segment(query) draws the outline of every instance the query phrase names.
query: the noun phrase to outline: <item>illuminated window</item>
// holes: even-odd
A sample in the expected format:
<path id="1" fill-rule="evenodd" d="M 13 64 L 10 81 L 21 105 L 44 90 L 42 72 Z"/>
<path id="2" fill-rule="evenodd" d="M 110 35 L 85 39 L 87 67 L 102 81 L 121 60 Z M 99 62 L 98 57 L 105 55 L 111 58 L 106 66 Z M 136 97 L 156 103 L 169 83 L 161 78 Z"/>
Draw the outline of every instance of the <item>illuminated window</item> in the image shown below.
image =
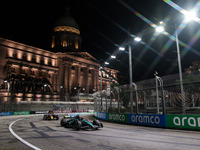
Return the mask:
<path id="1" fill-rule="evenodd" d="M 75 48 L 78 49 L 79 47 L 78 40 L 76 40 L 75 43 Z"/>
<path id="2" fill-rule="evenodd" d="M 55 44 L 55 36 L 53 36 L 52 39 L 52 48 L 54 48 Z"/>
<path id="3" fill-rule="evenodd" d="M 67 36 L 65 35 L 64 34 L 62 40 L 63 38 L 63 47 L 67 47 L 68 45 L 67 40 Z"/>

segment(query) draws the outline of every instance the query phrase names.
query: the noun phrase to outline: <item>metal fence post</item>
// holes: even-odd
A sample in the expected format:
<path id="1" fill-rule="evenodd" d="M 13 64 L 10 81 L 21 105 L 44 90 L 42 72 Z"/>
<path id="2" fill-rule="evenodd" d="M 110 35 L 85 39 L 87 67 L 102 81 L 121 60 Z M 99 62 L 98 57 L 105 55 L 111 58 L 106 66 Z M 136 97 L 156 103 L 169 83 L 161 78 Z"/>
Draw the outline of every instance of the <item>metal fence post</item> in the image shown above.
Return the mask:
<path id="1" fill-rule="evenodd" d="M 135 101 L 136 107 L 136 114 L 138 114 L 138 98 L 137 87 L 138 86 L 134 83 L 131 84 L 134 85 L 136 97 L 136 103 Z"/>
<path id="2" fill-rule="evenodd" d="M 163 80 L 159 77 L 156 75 L 157 79 L 160 83 L 161 95 L 162 104 L 162 108 L 163 114 L 167 113 L 165 111 L 165 104 L 164 93 L 163 84 Z"/>

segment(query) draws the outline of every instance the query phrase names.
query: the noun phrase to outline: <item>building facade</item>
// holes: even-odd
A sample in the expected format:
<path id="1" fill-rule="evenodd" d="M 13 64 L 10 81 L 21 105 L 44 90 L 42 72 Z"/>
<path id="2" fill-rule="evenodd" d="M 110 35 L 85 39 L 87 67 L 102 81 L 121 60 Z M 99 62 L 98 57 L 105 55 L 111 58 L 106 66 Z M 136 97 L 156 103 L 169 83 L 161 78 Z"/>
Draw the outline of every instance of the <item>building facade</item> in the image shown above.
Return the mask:
<path id="1" fill-rule="evenodd" d="M 8 99 L 13 103 L 21 101 L 59 101 L 57 100 L 66 101 L 70 101 L 73 99 L 79 100 L 83 99 L 87 100 L 90 96 L 84 96 L 100 90 L 100 62 L 88 53 L 81 50 L 81 38 L 79 29 L 76 21 L 71 16 L 67 7 L 64 16 L 58 19 L 55 24 L 53 29 L 52 42 L 51 44 L 52 50 L 49 51 L 24 44 L 6 39 L 0 37 L 0 97 L 1 103 L 5 103 Z M 105 89 L 110 80 L 107 74 L 103 73 L 103 80 L 102 82 Z M 116 80 L 118 71 L 110 68 L 105 68 Z M 112 83 L 117 81 L 112 79 Z"/>

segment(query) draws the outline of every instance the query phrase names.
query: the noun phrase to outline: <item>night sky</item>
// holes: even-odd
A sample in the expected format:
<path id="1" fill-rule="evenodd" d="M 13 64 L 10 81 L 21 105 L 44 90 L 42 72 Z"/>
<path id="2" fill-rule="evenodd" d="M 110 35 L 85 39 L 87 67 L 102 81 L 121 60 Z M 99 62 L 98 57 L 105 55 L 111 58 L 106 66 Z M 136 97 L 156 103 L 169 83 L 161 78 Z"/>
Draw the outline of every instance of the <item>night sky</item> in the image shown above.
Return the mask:
<path id="1" fill-rule="evenodd" d="M 51 41 L 52 31 L 55 21 L 64 14 L 66 5 L 70 7 L 71 15 L 77 20 L 81 34 L 82 40 L 82 51 L 87 51 L 101 62 L 104 63 L 105 60 L 109 61 L 110 65 L 108 66 L 114 69 L 118 69 L 128 82 L 129 67 L 128 62 L 128 49 L 126 46 L 126 51 L 117 53 L 117 59 L 113 60 L 109 59 L 110 55 L 118 49 L 117 45 L 121 45 L 130 38 L 129 34 L 142 36 L 142 43 L 138 43 L 132 42 L 133 76 L 133 81 L 139 81 L 145 79 L 152 78 L 155 71 L 159 73 L 160 76 L 178 73 L 177 61 L 176 44 L 174 40 L 170 42 L 170 38 L 168 36 L 161 34 L 153 38 L 155 34 L 155 29 L 147 22 L 151 22 L 158 25 L 160 21 L 165 20 L 167 24 L 164 29 L 171 35 L 173 35 L 175 31 L 174 22 L 178 27 L 184 19 L 183 14 L 169 5 L 165 2 L 161 0 L 68 0 L 64 1 L 51 1 L 47 2 L 31 1 L 12 1 L 14 2 L 6 1 L 4 2 L 0 9 L 1 19 L 0 26 L 1 24 L 0 33 L 1 37 L 19 42 L 47 50 L 51 51 Z M 188 68 L 193 61 L 199 61 L 200 49 L 199 41 L 200 33 L 200 24 L 194 21 L 191 21 L 183 28 L 179 35 L 179 40 L 184 44 L 180 44 L 180 49 L 182 56 L 182 69 Z M 196 0 L 174 0 L 172 1 L 187 11 L 188 10 L 192 9 L 198 1 Z M 142 14 L 143 19 L 140 18 Z"/>

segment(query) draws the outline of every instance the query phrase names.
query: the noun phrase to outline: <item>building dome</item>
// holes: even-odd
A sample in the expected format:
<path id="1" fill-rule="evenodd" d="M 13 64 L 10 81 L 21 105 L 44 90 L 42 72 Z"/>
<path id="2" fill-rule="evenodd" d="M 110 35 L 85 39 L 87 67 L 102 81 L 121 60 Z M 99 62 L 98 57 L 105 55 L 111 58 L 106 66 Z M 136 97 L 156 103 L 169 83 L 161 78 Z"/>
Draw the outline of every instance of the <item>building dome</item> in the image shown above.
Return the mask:
<path id="1" fill-rule="evenodd" d="M 79 29 L 78 26 L 77 22 L 76 21 L 73 17 L 71 17 L 70 13 L 70 9 L 67 7 L 66 7 L 64 16 L 61 17 L 55 22 L 54 27 L 61 26 L 68 26 L 73 27 L 77 29 Z"/>
<path id="2" fill-rule="evenodd" d="M 80 50 L 81 44 L 81 38 L 80 33 L 77 22 L 76 21 L 73 17 L 71 17 L 70 13 L 70 9 L 67 7 L 66 6 L 64 15 L 57 20 L 54 25 L 53 31 L 52 42 L 51 46 L 54 51 L 61 52 L 75 52 Z"/>

